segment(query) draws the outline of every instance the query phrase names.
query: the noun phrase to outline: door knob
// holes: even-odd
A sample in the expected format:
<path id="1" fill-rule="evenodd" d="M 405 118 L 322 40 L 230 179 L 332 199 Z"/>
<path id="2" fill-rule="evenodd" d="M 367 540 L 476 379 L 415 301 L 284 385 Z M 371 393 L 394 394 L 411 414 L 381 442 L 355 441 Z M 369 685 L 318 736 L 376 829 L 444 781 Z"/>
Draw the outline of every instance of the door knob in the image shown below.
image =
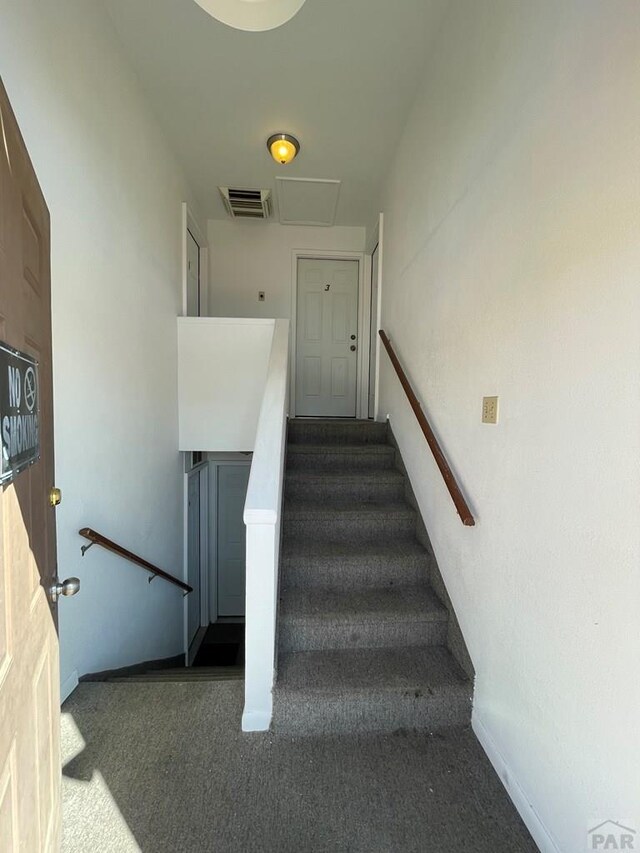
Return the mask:
<path id="1" fill-rule="evenodd" d="M 60 488 L 51 487 L 49 494 L 49 502 L 52 507 L 58 506 L 61 502 L 62 498 L 62 494 Z"/>
<path id="2" fill-rule="evenodd" d="M 351 340 L 356 340 L 356 336 L 357 335 L 353 334 L 349 337 L 351 337 Z"/>
<path id="3" fill-rule="evenodd" d="M 350 349 L 352 352 L 356 351 L 356 346 L 351 344 Z"/>
<path id="4" fill-rule="evenodd" d="M 80 580 L 76 577 L 70 577 L 61 582 L 57 580 L 49 589 L 49 595 L 50 599 L 54 604 L 60 596 L 73 596 L 80 590 Z"/>

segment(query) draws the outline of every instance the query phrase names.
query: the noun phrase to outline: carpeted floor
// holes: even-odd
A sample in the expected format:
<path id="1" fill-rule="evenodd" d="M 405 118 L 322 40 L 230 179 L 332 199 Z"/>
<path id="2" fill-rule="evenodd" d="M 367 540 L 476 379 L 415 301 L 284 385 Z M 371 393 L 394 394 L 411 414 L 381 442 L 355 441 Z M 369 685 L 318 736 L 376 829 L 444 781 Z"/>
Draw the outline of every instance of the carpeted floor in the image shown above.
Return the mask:
<path id="1" fill-rule="evenodd" d="M 82 683 L 63 707 L 63 752 L 64 852 L 103 853 L 141 850 L 147 853 L 333 853 L 337 851 L 353 853 L 465 853 L 517 853 L 536 849 L 472 732 L 466 729 L 435 736 L 401 733 L 383 736 L 293 737 L 269 734 L 243 735 L 240 731 L 243 682 L 202 682 L 194 683 Z"/>

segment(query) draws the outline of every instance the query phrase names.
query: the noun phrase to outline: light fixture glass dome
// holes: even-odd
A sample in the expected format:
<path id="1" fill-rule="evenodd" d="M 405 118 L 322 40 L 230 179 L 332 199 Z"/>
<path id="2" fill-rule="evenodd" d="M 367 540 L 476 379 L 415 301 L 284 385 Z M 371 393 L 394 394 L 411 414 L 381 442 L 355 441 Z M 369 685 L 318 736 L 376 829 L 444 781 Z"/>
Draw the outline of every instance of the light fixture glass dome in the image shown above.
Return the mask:
<path id="1" fill-rule="evenodd" d="M 248 31 L 265 31 L 279 27 L 291 19 L 301 8 L 306 0 L 195 0 L 202 8 L 219 21 L 237 29 Z"/>
<path id="2" fill-rule="evenodd" d="M 284 133 L 276 133 L 269 137 L 267 141 L 267 146 L 274 160 L 282 165 L 286 165 L 294 159 L 300 150 L 300 143 L 294 136 Z"/>

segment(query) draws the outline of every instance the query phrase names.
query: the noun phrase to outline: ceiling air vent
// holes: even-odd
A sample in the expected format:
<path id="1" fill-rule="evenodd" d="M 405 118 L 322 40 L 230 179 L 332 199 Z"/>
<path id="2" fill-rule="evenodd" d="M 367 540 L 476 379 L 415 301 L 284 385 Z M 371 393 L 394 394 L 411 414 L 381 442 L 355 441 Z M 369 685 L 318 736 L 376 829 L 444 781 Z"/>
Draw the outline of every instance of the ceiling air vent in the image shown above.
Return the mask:
<path id="1" fill-rule="evenodd" d="M 270 190 L 219 187 L 220 192 L 227 212 L 232 218 L 265 219 L 270 217 L 272 208 L 271 203 L 271 194 Z"/>

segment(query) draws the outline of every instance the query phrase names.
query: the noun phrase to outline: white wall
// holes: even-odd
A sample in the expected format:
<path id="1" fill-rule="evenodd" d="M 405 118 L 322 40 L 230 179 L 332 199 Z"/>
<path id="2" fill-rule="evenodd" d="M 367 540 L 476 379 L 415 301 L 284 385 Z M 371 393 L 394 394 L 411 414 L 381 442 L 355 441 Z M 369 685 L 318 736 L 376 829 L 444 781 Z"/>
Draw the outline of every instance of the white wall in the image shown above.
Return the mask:
<path id="1" fill-rule="evenodd" d="M 178 375 L 179 449 L 183 451 L 202 450 L 208 452 L 253 451 L 274 332 L 274 319 L 178 318 Z"/>
<path id="2" fill-rule="evenodd" d="M 209 313 L 213 316 L 263 317 L 291 318 L 292 254 L 294 250 L 344 251 L 360 252 L 364 250 L 365 228 L 340 226 L 333 227 L 285 226 L 273 223 L 208 220 L 209 263 Z M 258 302 L 259 290 L 265 291 L 265 302 Z"/>
<path id="3" fill-rule="evenodd" d="M 177 445 L 176 317 L 181 307 L 181 202 L 189 197 L 185 181 L 121 53 L 110 23 L 100 4 L 73 0 L 58 0 L 54 3 L 0 0 L 0 69 L 49 206 L 52 223 L 52 275 L 56 480 L 64 495 L 58 514 L 59 575 L 79 575 L 82 586 L 77 597 L 60 602 L 61 675 L 65 692 L 78 674 L 176 654 L 182 650 L 182 596 L 180 590 L 158 580 L 149 586 L 147 574 L 95 547 L 81 559 L 78 528 L 89 525 L 173 573 L 182 573 L 182 471 Z"/>
<path id="4" fill-rule="evenodd" d="M 385 215 L 383 321 L 477 513 L 478 527 L 463 528 L 383 352 L 382 414 L 388 411 L 477 671 L 474 723 L 496 762 L 507 769 L 505 781 L 526 816 L 542 849 L 573 853 L 586 848 L 586 829 L 600 818 L 628 819 L 640 832 L 640 737 L 638 733 L 640 634 L 639 435 L 640 271 L 640 4 L 635 0 L 453 0 L 424 71 L 423 82 L 394 162 L 382 204 Z M 500 425 L 481 425 L 481 397 L 500 395 Z"/>

